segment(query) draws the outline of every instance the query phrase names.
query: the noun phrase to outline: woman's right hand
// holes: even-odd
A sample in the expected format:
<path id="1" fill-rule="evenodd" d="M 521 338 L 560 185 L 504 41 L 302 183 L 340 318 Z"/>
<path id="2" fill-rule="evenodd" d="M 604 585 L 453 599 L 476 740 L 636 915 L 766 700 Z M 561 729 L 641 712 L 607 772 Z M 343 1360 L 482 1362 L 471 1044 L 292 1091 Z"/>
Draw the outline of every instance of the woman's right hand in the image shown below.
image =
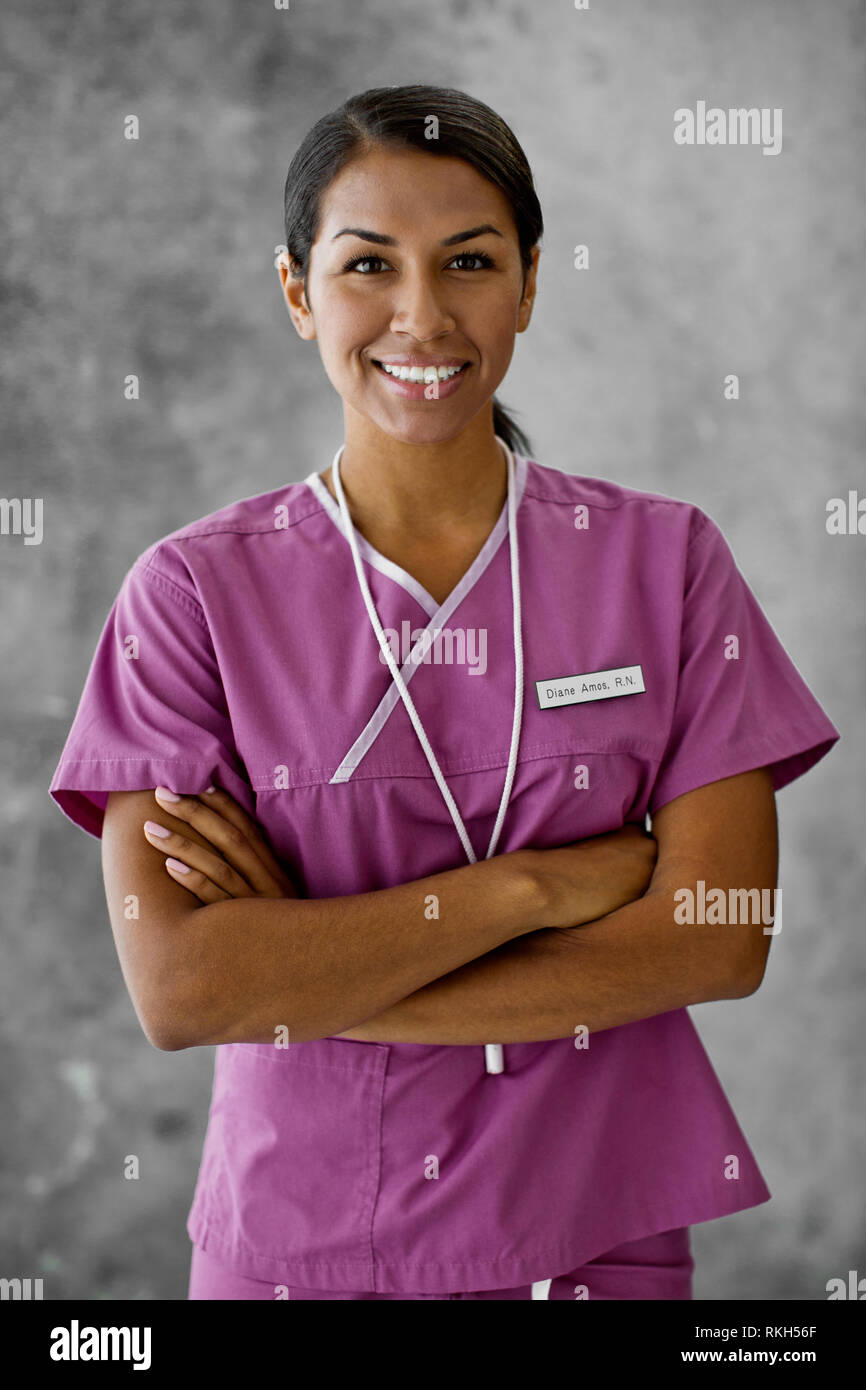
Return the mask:
<path id="1" fill-rule="evenodd" d="M 530 857 L 530 865 L 539 882 L 546 906 L 544 926 L 562 928 L 580 925 L 606 915 L 643 896 L 653 875 L 657 856 L 657 841 L 642 826 L 627 823 L 619 830 L 556 848 L 522 851 Z"/>

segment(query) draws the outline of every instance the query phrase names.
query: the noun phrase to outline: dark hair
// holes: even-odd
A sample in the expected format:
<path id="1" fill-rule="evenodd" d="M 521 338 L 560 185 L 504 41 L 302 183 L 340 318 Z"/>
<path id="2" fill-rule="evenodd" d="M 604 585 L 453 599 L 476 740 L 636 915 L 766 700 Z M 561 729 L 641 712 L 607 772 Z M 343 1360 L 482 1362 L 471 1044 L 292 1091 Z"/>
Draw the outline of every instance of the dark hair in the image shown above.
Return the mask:
<path id="1" fill-rule="evenodd" d="M 503 192 L 511 205 L 525 274 L 531 266 L 531 251 L 543 233 L 542 215 L 528 161 L 512 130 L 491 108 L 460 90 L 419 84 L 369 89 L 348 99 L 343 105 L 318 120 L 304 138 L 289 166 L 284 197 L 286 242 L 293 278 L 303 278 L 306 292 L 311 248 L 318 232 L 321 196 L 332 180 L 353 158 L 375 147 L 414 148 L 430 155 L 462 158 Z M 493 429 L 514 451 L 529 455 L 530 441 L 494 396 L 493 401 Z M 438 119 L 438 139 L 426 138 L 431 116 Z"/>

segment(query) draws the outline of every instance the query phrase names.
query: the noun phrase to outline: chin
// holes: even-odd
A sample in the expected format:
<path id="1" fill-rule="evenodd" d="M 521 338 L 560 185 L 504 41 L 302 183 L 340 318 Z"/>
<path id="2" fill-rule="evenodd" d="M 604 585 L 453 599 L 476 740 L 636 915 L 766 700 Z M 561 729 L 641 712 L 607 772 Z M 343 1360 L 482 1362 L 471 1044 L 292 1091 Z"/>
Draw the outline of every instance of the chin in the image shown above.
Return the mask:
<path id="1" fill-rule="evenodd" d="M 426 445 L 445 443 L 457 437 L 463 430 L 468 422 L 463 419 L 449 423 L 441 420 L 420 419 L 416 421 L 398 422 L 384 422 L 374 421 L 379 429 L 390 437 L 405 444 Z"/>

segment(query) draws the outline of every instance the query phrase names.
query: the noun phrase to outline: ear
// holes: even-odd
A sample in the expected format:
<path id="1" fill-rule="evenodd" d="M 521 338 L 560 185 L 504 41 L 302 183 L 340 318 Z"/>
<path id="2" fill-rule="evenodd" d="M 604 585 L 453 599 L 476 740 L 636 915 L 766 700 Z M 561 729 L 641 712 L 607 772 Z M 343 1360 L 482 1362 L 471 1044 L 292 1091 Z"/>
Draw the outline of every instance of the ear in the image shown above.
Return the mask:
<path id="1" fill-rule="evenodd" d="M 316 335 L 312 313 L 307 304 L 303 281 L 292 276 L 290 259 L 286 249 L 281 249 L 275 261 L 276 268 L 280 279 L 281 293 L 296 330 L 301 338 L 307 340 L 315 339 Z"/>
<path id="2" fill-rule="evenodd" d="M 536 245 L 531 251 L 532 265 L 526 273 L 522 298 L 518 310 L 516 332 L 522 332 L 529 326 L 536 290 L 536 279 L 540 253 L 540 248 Z"/>

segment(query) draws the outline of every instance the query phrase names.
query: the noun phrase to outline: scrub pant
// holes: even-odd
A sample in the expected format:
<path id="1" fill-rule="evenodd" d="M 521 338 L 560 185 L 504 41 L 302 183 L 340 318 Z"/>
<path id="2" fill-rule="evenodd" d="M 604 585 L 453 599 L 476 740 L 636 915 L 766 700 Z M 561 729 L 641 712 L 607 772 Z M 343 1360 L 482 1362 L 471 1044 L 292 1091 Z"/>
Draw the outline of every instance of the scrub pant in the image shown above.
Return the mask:
<path id="1" fill-rule="evenodd" d="M 583 1266 L 551 1279 L 547 1300 L 691 1300 L 693 1267 L 688 1226 L 660 1233 L 614 1247 Z M 193 1300 L 275 1300 L 277 1284 L 237 1274 L 197 1245 L 193 1246 L 188 1299 Z M 438 1293 L 342 1291 L 287 1285 L 289 1301 L 459 1300 L 530 1300 L 534 1296 L 532 1283 L 512 1288 Z M 538 1296 L 544 1297 L 543 1285 Z"/>

